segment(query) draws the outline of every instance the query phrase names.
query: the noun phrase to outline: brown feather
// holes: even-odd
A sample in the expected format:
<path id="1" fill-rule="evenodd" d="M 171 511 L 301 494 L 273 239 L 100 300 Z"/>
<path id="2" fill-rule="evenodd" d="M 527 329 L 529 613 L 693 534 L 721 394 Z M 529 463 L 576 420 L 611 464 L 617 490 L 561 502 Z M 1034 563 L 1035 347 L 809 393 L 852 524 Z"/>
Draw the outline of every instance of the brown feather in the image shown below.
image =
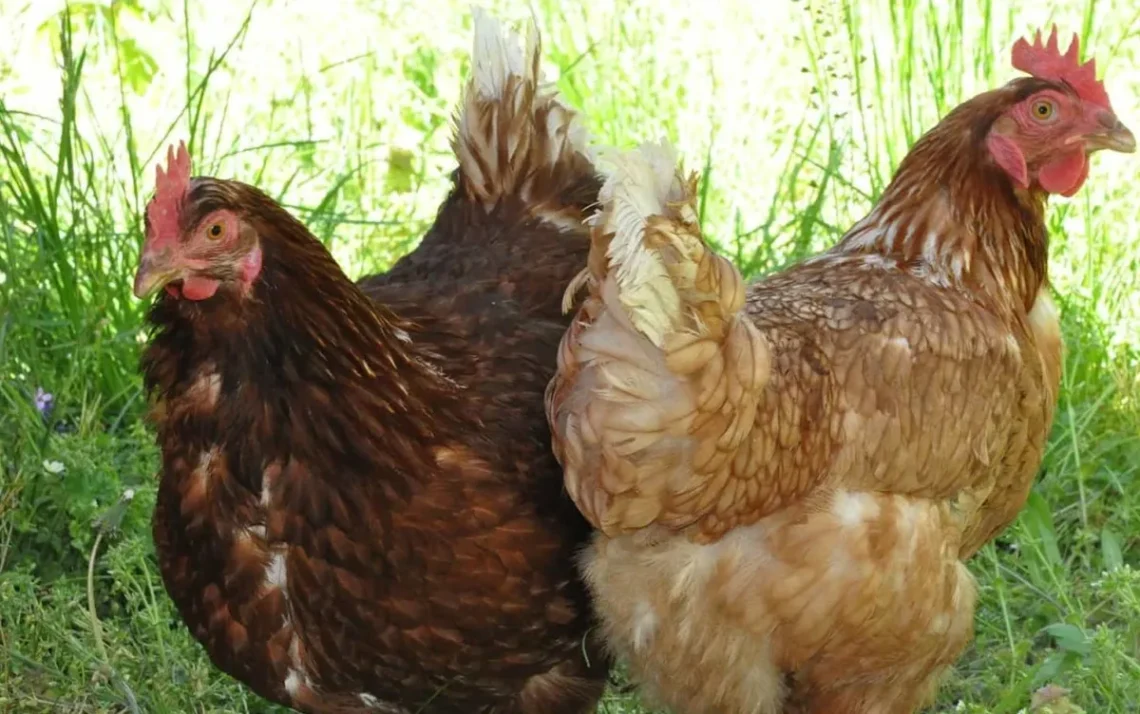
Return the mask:
<path id="1" fill-rule="evenodd" d="M 589 634 L 593 616 L 573 559 L 590 530 L 562 490 L 561 472 L 551 454 L 542 398 L 567 321 L 560 309 L 562 290 L 585 263 L 588 244 L 581 217 L 600 187 L 590 162 L 565 132 L 574 114 L 536 86 L 537 54 L 530 72 L 509 78 L 509 96 L 472 98 L 461 121 L 455 186 L 419 247 L 386 273 L 352 283 L 308 230 L 261 192 L 238 182 L 195 178 L 181 203 L 180 230 L 189 231 L 211 210 L 229 209 L 248 227 L 235 250 L 261 249 L 261 273 L 247 290 L 222 272 L 217 294 L 199 302 L 161 295 L 149 315 L 155 332 L 141 362 L 164 463 L 153 527 L 163 580 L 184 621 L 218 666 L 269 699 L 312 713 L 384 712 L 390 714 L 580 714 L 593 711 L 606 681 L 609 661 Z"/>
<path id="2" fill-rule="evenodd" d="M 982 140 L 1007 107 L 1050 84 L 1028 77 L 963 104 L 915 145 L 872 213 L 854 227 L 835 248 L 746 287 L 732 264 L 708 250 L 693 219 L 696 193 L 679 170 L 665 177 L 659 167 L 662 150 L 651 146 L 624 157 L 603 188 L 584 285 L 590 291 L 560 345 L 558 374 L 547 389 L 547 409 L 570 496 L 600 532 L 581 558 L 609 641 L 653 699 L 676 710 L 717 714 L 821 714 L 829 712 L 909 714 L 925 703 L 971 637 L 976 586 L 963 562 L 1016 518 L 1040 465 L 1059 386 L 1062 341 L 1048 286 L 1044 192 L 1020 188 L 993 162 Z"/>

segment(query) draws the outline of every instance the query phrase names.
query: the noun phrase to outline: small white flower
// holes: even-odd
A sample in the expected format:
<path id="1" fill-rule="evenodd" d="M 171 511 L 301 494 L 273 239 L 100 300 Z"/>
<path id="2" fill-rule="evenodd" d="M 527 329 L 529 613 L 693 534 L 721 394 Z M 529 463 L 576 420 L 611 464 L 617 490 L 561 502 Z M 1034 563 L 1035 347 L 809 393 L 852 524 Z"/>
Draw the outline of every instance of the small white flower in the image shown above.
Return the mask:
<path id="1" fill-rule="evenodd" d="M 135 492 L 133 488 L 127 488 L 124 492 L 122 497 L 124 501 L 132 501 L 135 495 Z"/>
<path id="2" fill-rule="evenodd" d="M 46 472 L 59 475 L 65 471 L 65 467 L 62 462 L 53 460 L 45 460 L 42 465 Z"/>

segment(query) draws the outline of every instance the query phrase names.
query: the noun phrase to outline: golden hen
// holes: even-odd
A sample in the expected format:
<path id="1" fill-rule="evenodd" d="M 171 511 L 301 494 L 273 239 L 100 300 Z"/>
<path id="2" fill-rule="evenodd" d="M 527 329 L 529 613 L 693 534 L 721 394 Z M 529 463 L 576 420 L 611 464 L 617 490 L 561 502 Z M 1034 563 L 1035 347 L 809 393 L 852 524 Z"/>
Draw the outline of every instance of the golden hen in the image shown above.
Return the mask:
<path id="1" fill-rule="evenodd" d="M 258 189 L 235 181 L 192 176 L 184 147 L 160 170 L 135 283 L 136 296 L 159 295 L 148 316 L 154 333 L 141 361 L 164 465 L 152 528 L 163 580 L 183 619 L 217 666 L 268 698 L 306 712 L 325 714 L 583 714 L 593 711 L 605 685 L 606 660 L 590 650 L 591 608 L 572 559 L 590 528 L 564 495 L 560 470 L 551 453 L 542 400 L 567 320 L 559 314 L 563 288 L 584 265 L 590 241 L 581 219 L 600 186 L 576 115 L 538 82 L 538 34 L 531 33 L 526 51 L 489 16 L 476 14 L 472 76 L 457 123 L 455 185 L 423 243 L 386 273 L 354 284 L 306 228 Z"/>
<path id="2" fill-rule="evenodd" d="M 924 705 L 972 635 L 975 583 L 963 562 L 1011 522 L 1024 502 L 1043 455 L 1058 389 L 1062 347 L 1057 313 L 1048 292 L 1045 211 L 1048 194 L 1072 195 L 1083 185 L 1094 150 L 1134 151 L 1134 137 L 1117 119 L 1092 63 L 1078 64 L 1076 39 L 1063 55 L 1054 32 L 1047 43 L 1018 41 L 1012 64 L 1030 74 L 961 104 L 913 147 L 875 208 L 831 250 L 747 287 L 733 264 L 709 251 L 699 235 L 694 207 L 695 178 L 683 181 L 670 148 L 652 145 L 618 156 L 601 192 L 588 268 L 575 284 L 589 292 L 561 346 L 558 373 L 547 390 L 547 409 L 569 494 L 599 532 L 582 562 L 608 641 L 654 698 L 685 714 L 904 714 Z"/>

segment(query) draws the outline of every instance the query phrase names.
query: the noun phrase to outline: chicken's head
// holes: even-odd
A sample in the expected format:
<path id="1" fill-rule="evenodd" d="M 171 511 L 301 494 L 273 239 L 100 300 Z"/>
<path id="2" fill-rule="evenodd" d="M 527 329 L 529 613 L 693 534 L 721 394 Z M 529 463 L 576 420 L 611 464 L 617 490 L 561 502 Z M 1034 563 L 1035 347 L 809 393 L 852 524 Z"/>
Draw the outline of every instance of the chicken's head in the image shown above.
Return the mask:
<path id="1" fill-rule="evenodd" d="M 176 152 L 172 146 L 168 150 L 166 171 L 160 165 L 156 170 L 155 194 L 146 208 L 145 238 L 134 283 L 134 295 L 144 299 L 163 287 L 172 297 L 197 301 L 212 298 L 222 284 L 232 283 L 242 290 L 247 289 L 261 272 L 262 256 L 257 233 L 241 214 L 218 199 L 211 187 L 222 184 L 209 179 L 190 179 L 190 157 L 183 142 Z"/>
<path id="2" fill-rule="evenodd" d="M 1088 176 L 1090 153 L 1104 148 L 1128 153 L 1135 151 L 1136 142 L 1132 132 L 1116 117 L 1103 84 L 1096 77 L 1095 60 L 1079 62 L 1079 40 L 1075 35 L 1066 53 L 1058 50 L 1057 31 L 1054 27 L 1047 43 L 1042 43 L 1040 31 L 1032 43 L 1024 38 L 1015 43 L 1012 54 L 1013 66 L 1033 76 L 1012 81 L 1006 88 L 1014 98 L 992 125 L 986 138 L 986 144 L 995 161 L 1017 185 L 1023 188 L 1038 186 L 1046 192 L 1073 196 Z"/>

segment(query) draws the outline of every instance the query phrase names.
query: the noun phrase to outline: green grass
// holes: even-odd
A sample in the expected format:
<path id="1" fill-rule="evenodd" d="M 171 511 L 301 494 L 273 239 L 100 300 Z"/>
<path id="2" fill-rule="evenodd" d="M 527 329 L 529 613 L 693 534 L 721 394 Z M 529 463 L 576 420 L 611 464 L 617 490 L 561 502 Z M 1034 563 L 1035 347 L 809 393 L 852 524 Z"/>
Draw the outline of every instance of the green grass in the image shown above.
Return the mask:
<path id="1" fill-rule="evenodd" d="M 148 525 L 158 463 L 151 435 L 142 423 L 137 365 L 142 307 L 130 294 L 140 223 L 157 156 L 171 139 L 190 138 L 199 171 L 257 182 L 305 219 L 353 274 L 383 267 L 415 244 L 447 188 L 449 119 L 464 75 L 470 35 L 466 3 L 436 0 L 420 11 L 399 0 L 342 1 L 320 11 L 266 2 L 256 8 L 132 1 L 72 3 L 70 15 L 20 0 L 0 8 L 0 25 L 16 28 L 15 42 L 0 58 L 0 639 L 0 710 L 16 712 L 278 712 L 214 670 L 178 622 L 155 569 Z M 1083 32 L 1126 124 L 1140 124 L 1140 43 L 1136 7 L 1127 2 L 1020 3 L 1009 0 L 826 2 L 720 3 L 598 1 L 572 5 L 543 0 L 536 5 L 550 73 L 602 142 L 624 147 L 665 134 L 678 145 L 689 166 L 705 172 L 701 208 L 706 230 L 751 275 L 761 274 L 830 243 L 869 207 L 911 142 L 958 101 L 1009 78 L 1008 50 L 1013 38 L 1049 20 Z M 980 585 L 977 638 L 942 691 L 937 711 L 1018 712 L 1042 683 L 1060 683 L 1088 712 L 1133 712 L 1140 699 L 1140 430 L 1140 225 L 1134 204 L 1136 166 L 1128 156 L 1102 156 L 1079 198 L 1054 202 L 1051 272 L 1063 309 L 1067 351 L 1063 390 L 1042 476 L 1021 519 L 970 563 Z M 635 695 L 611 695 L 604 710 L 611 714 L 643 713 Z M 493 10 L 517 22 L 530 15 L 523 3 L 488 2 Z M 37 387 L 55 395 L 55 411 L 44 421 L 33 404 Z"/>

